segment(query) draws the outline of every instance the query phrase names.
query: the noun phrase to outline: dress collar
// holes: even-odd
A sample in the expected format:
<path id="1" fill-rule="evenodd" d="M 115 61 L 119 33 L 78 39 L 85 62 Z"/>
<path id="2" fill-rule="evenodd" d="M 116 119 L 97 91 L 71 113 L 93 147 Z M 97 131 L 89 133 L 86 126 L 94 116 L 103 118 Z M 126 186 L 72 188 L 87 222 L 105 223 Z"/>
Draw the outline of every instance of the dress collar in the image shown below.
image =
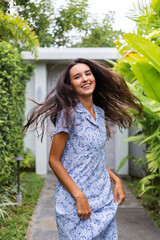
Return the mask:
<path id="1" fill-rule="evenodd" d="M 91 114 L 81 103 L 82 102 L 78 102 L 76 107 L 76 111 L 80 113 L 85 113 L 86 114 L 86 118 L 92 123 L 97 126 L 98 126 L 98 115 L 97 112 L 98 114 L 96 106 L 94 103 L 93 106 L 95 114 L 96 119 L 95 121 Z"/>

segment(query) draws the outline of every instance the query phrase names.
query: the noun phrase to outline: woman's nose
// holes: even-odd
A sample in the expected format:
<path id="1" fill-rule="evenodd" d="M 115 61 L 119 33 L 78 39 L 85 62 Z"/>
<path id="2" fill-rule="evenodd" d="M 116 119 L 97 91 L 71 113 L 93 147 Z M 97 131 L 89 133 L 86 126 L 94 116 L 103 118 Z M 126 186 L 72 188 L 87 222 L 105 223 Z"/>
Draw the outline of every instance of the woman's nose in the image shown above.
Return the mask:
<path id="1" fill-rule="evenodd" d="M 84 74 L 81 76 L 83 77 L 83 81 L 87 81 L 88 80 L 86 75 Z"/>

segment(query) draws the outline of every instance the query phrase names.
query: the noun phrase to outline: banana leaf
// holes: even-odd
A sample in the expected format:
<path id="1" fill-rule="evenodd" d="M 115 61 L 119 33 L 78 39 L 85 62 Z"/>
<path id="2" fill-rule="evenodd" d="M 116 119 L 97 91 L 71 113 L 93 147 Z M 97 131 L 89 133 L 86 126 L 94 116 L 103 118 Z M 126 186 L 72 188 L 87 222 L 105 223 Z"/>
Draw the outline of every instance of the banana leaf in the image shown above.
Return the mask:
<path id="1" fill-rule="evenodd" d="M 133 51 L 129 50 L 131 51 L 127 51 L 125 52 L 125 56 L 124 56 L 126 61 L 131 64 L 141 61 L 145 61 L 145 58 L 141 56 L 135 51 L 131 50 Z"/>
<path id="2" fill-rule="evenodd" d="M 116 62 L 118 63 L 115 63 L 114 68 L 121 76 L 123 76 L 124 79 L 128 82 L 132 82 L 135 78 L 134 74 L 131 69 L 131 65 L 123 60 L 121 59 Z"/>
<path id="3" fill-rule="evenodd" d="M 147 96 L 158 102 L 160 102 L 160 74 L 152 65 L 148 63 L 143 61 L 140 61 L 132 65 L 132 69 L 139 83 L 140 83 L 144 90 Z"/>
<path id="4" fill-rule="evenodd" d="M 129 34 L 125 34 L 124 37 L 127 43 L 136 50 L 140 53 L 149 61 L 153 64 L 156 69 L 160 72 L 160 47 L 153 43 L 149 40 L 143 37 L 133 33 L 127 33 Z"/>
<path id="5" fill-rule="evenodd" d="M 138 90 L 133 84 L 127 83 L 127 84 L 131 91 L 141 102 L 143 106 L 143 110 L 154 117 L 155 119 L 160 120 L 160 103 L 146 96 L 145 96 L 140 92 Z"/>

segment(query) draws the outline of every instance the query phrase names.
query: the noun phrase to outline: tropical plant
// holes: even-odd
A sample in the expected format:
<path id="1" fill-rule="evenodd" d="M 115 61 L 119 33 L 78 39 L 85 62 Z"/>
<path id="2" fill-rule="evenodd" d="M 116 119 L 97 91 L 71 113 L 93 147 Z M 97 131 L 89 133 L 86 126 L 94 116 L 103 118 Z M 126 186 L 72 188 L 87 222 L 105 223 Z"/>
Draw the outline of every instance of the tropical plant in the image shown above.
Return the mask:
<path id="1" fill-rule="evenodd" d="M 9 216 L 8 212 L 11 211 L 10 208 L 15 206 L 18 204 L 16 203 L 15 203 L 12 201 L 11 200 L 9 197 L 3 194 L 4 195 L 0 195 L 1 198 L 0 203 L 0 218 L 4 218 L 3 219 L 7 216 L 7 217 Z"/>
<path id="2" fill-rule="evenodd" d="M 117 47 L 122 55 L 122 58 L 115 64 L 115 68 L 125 79 L 128 85 L 133 92 L 141 101 L 144 107 L 144 112 L 142 116 L 139 120 L 137 125 L 139 129 L 135 136 L 129 137 L 126 141 L 140 142 L 140 144 L 146 144 L 147 149 L 146 152 L 146 172 L 147 176 L 141 179 L 141 194 L 145 194 L 147 192 L 151 193 L 158 199 L 160 192 L 160 123 L 160 57 L 160 48 L 157 44 L 157 40 L 152 42 L 152 38 L 129 33 L 124 35 L 125 43 L 121 44 L 120 41 L 117 41 Z M 150 11 L 147 16 L 154 15 L 158 18 L 160 17 L 160 10 L 159 5 L 157 0 L 152 0 L 150 7 Z M 149 25 L 145 29 L 150 28 L 151 22 L 154 24 L 154 18 L 153 18 Z M 145 31 L 145 35 L 148 33 L 150 34 L 154 31 L 151 28 L 150 32 Z M 127 158 L 122 161 L 120 168 L 127 160 Z M 160 208 L 160 203 L 157 199 L 157 207 Z M 147 22 L 146 16 L 141 17 Z M 144 32 L 140 32 L 140 27 L 137 32 L 143 34 Z M 140 22 L 137 26 L 141 26 Z M 140 21 L 140 16 L 138 19 Z"/>
<path id="3" fill-rule="evenodd" d="M 152 114 L 154 118 L 160 119 L 160 114 L 159 116 L 160 108 L 160 74 L 159 76 L 160 68 L 160 61 L 159 57 L 160 51 L 160 47 L 153 43 L 149 40 L 143 37 L 136 34 L 130 33 L 129 34 L 125 34 L 124 38 L 129 45 L 119 45 L 118 49 L 121 54 L 124 54 L 122 58 L 115 64 L 115 69 L 122 75 L 123 75 L 128 85 L 134 93 L 141 101 L 144 106 L 144 110 L 150 114 Z"/>
<path id="4" fill-rule="evenodd" d="M 128 17 L 132 20 L 136 22 L 137 28 L 137 33 L 140 35 L 144 36 L 148 39 L 152 40 L 153 41 L 158 45 L 160 45 L 160 28 L 159 30 L 160 22 L 160 7 L 159 0 L 152 0 L 151 3 L 152 4 L 147 5 L 147 4 L 142 2 L 138 2 L 138 12 L 136 7 L 134 3 L 134 9 L 129 13 Z"/>
<path id="5" fill-rule="evenodd" d="M 37 36 L 33 30 L 33 29 L 29 27 L 28 22 L 24 20 L 22 20 L 22 18 L 18 16 L 11 16 L 13 15 L 2 13 L 4 12 L 0 10 L 0 37 L 1 41 L 8 41 L 6 42 L 12 41 L 12 45 L 14 43 L 15 46 L 21 49 L 29 50 L 33 52 L 36 52 L 37 47 L 39 46 L 39 42 Z"/>

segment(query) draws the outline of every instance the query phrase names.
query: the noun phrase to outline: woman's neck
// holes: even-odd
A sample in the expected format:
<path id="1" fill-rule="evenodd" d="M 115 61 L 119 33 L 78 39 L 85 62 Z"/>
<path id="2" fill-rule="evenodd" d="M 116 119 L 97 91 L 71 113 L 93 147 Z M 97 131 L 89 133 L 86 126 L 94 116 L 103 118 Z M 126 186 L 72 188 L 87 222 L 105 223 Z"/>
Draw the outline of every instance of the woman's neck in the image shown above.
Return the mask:
<path id="1" fill-rule="evenodd" d="M 94 111 L 93 106 L 93 97 L 92 96 L 89 98 L 79 98 L 79 100 L 84 107 L 91 113 Z"/>

